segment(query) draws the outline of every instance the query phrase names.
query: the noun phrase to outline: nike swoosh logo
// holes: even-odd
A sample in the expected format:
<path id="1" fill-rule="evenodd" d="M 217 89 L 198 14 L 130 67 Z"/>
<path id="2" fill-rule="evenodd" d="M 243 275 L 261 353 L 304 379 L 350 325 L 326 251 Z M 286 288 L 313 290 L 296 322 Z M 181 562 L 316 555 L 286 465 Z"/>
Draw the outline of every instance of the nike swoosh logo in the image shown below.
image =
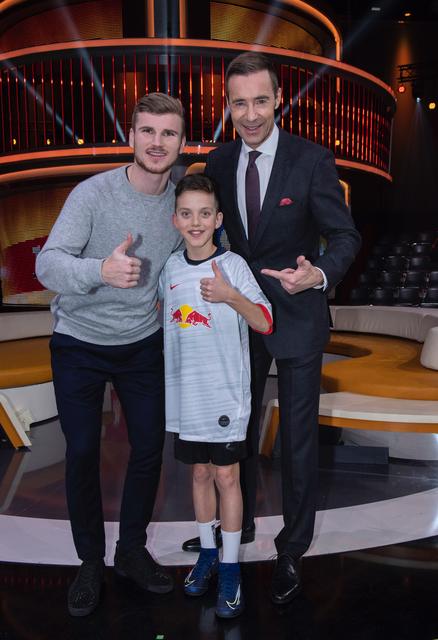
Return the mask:
<path id="1" fill-rule="evenodd" d="M 192 585 L 195 581 L 195 579 L 190 580 L 192 573 L 193 569 L 187 576 L 185 579 L 184 583 L 187 587 L 188 586 Z"/>
<path id="2" fill-rule="evenodd" d="M 240 603 L 240 585 L 237 590 L 235 600 L 232 602 L 226 601 L 226 603 L 230 608 L 234 610 Z"/>
<path id="3" fill-rule="evenodd" d="M 179 286 L 180 283 L 176 284 L 173 285 L 171 284 L 168 286 L 170 286 L 170 290 L 174 289 L 175 287 Z"/>

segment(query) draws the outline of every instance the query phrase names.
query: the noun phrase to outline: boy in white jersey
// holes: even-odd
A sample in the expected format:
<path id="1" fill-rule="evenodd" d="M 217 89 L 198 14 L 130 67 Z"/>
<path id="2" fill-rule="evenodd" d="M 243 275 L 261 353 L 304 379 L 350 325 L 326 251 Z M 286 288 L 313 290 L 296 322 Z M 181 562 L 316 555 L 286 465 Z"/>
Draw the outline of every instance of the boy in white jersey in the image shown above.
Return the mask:
<path id="1" fill-rule="evenodd" d="M 199 596 L 206 592 L 211 578 L 219 571 L 219 584 L 216 614 L 220 617 L 231 618 L 240 614 L 243 608 L 238 558 L 242 519 L 242 498 L 239 479 L 239 460 L 246 456 L 245 439 L 250 410 L 250 371 L 247 323 L 257 332 L 268 333 L 272 331 L 271 307 L 242 257 L 214 246 L 213 235 L 222 223 L 222 213 L 218 211 L 218 198 L 212 181 L 202 174 L 185 176 L 176 187 L 176 211 L 172 220 L 185 240 L 186 250 L 173 254 L 166 263 L 160 278 L 160 296 L 164 301 L 164 330 L 166 390 L 166 430 L 175 433 L 175 456 L 182 462 L 193 465 L 193 501 L 201 542 L 201 550 L 197 563 L 185 579 L 184 590 L 187 595 Z M 218 490 L 223 544 L 223 555 L 220 563 L 215 538 L 216 495 L 215 484 Z"/>

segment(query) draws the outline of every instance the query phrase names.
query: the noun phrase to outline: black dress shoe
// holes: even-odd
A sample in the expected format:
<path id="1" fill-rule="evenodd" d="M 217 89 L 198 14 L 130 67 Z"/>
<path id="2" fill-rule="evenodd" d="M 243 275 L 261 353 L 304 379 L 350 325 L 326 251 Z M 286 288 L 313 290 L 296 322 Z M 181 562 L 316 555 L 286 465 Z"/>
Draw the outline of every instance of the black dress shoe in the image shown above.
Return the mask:
<path id="1" fill-rule="evenodd" d="M 255 539 L 255 524 L 254 524 L 242 529 L 241 540 L 241 544 L 247 544 L 253 542 Z M 182 548 L 184 551 L 199 552 L 201 548 L 199 536 L 191 539 L 187 540 L 182 544 Z M 222 548 L 222 539 L 221 528 L 219 525 L 215 530 L 216 544 L 217 548 Z"/>
<path id="2" fill-rule="evenodd" d="M 272 579 L 271 596 L 272 601 L 276 604 L 286 604 L 292 601 L 301 591 L 301 583 L 298 571 L 298 561 L 285 552 L 278 555 L 278 556 Z"/>
<path id="3" fill-rule="evenodd" d="M 183 551 L 197 552 L 199 553 L 201 548 L 200 537 L 196 537 L 183 542 L 182 547 Z M 215 528 L 216 546 L 218 549 L 222 547 L 222 538 L 220 525 Z"/>
<path id="4" fill-rule="evenodd" d="M 68 591 L 68 610 L 70 614 L 75 617 L 80 617 L 89 615 L 95 610 L 99 603 L 104 574 L 104 563 L 102 559 L 95 561 L 84 561 L 80 567 L 76 576 Z"/>
<path id="5" fill-rule="evenodd" d="M 117 576 L 128 579 L 135 583 L 139 588 L 158 594 L 166 594 L 173 590 L 174 586 L 172 577 L 162 569 L 160 565 L 156 563 L 146 548 L 142 546 L 135 547 L 125 552 L 121 551 L 117 543 L 114 561 L 114 570 Z"/>
<path id="6" fill-rule="evenodd" d="M 255 524 L 253 523 L 254 524 L 242 528 L 241 540 L 241 544 L 247 544 L 255 541 Z"/>

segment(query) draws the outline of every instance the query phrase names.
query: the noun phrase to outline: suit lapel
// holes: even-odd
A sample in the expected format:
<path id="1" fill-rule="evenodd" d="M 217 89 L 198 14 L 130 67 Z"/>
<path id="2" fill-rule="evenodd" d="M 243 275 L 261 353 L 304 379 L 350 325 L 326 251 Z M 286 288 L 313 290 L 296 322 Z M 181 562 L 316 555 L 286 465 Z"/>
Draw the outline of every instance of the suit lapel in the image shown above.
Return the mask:
<path id="1" fill-rule="evenodd" d="M 287 179 L 295 160 L 295 152 L 292 137 L 280 128 L 278 144 L 270 177 L 261 212 L 253 248 L 253 251 L 261 239 L 272 217 L 273 213 L 281 198 Z"/>

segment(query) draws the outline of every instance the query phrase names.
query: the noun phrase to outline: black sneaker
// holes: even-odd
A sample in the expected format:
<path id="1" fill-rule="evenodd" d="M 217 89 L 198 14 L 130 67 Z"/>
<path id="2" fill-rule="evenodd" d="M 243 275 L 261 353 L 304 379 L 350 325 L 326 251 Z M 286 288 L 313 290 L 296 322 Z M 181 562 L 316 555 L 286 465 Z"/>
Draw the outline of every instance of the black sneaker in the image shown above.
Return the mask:
<path id="1" fill-rule="evenodd" d="M 168 593 L 173 590 L 174 586 L 172 577 L 164 572 L 158 564 L 154 560 L 146 548 L 142 546 L 133 548 L 126 552 L 120 552 L 118 544 L 117 546 L 114 561 L 114 569 L 116 574 L 121 577 L 130 579 L 143 589 L 154 593 L 163 594 Z"/>
<path id="2" fill-rule="evenodd" d="M 99 603 L 104 574 L 104 563 L 102 559 L 97 561 L 84 561 L 79 569 L 75 579 L 71 585 L 68 592 L 68 610 L 71 616 L 79 617 L 88 615 L 94 611 Z"/>

